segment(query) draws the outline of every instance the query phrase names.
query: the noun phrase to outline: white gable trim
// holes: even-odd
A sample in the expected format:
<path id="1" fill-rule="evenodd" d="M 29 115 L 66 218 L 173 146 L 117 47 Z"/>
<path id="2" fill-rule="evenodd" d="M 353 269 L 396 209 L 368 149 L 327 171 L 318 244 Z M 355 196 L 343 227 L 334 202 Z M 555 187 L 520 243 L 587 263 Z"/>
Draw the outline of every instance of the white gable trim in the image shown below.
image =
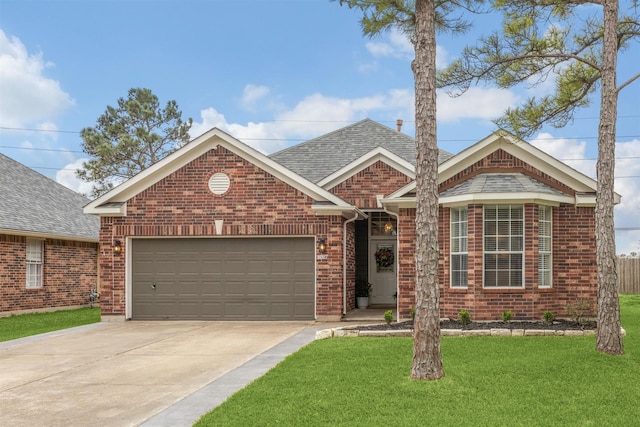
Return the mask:
<path id="1" fill-rule="evenodd" d="M 318 182 L 318 185 L 326 189 L 330 189 L 354 175 L 369 167 L 379 161 L 380 161 L 397 170 L 412 179 L 415 179 L 415 167 L 409 162 L 381 147 L 377 147 L 354 161 L 345 166 Z"/>
<path id="2" fill-rule="evenodd" d="M 170 155 L 86 205 L 83 213 L 106 216 L 126 216 L 126 207 L 118 209 L 103 205 L 116 202 L 124 202 L 159 181 L 210 150 L 222 146 L 235 154 L 276 177 L 317 201 L 330 202 L 339 207 L 348 209 L 352 207 L 345 201 L 288 169 L 256 150 L 217 128 L 213 128 Z"/>
<path id="3" fill-rule="evenodd" d="M 471 166 L 476 162 L 488 156 L 499 149 L 501 149 L 565 184 L 578 192 L 595 192 L 597 187 L 596 181 L 572 168 L 526 142 L 514 136 L 503 130 L 499 130 L 492 134 L 453 157 L 442 163 L 438 170 L 439 183 L 449 179 L 457 173 Z"/>
<path id="4" fill-rule="evenodd" d="M 501 149 L 527 163 L 544 173 L 567 185 L 578 193 L 575 198 L 571 197 L 576 206 L 595 206 L 595 194 L 597 190 L 597 181 L 583 174 L 526 142 L 503 130 L 499 130 L 439 165 L 438 172 L 438 184 L 442 183 L 456 174 L 496 151 Z M 417 182 L 413 181 L 390 195 L 387 199 L 397 199 L 407 194 L 415 192 Z M 614 198 L 614 203 L 619 204 L 621 199 L 619 194 L 615 193 Z"/>

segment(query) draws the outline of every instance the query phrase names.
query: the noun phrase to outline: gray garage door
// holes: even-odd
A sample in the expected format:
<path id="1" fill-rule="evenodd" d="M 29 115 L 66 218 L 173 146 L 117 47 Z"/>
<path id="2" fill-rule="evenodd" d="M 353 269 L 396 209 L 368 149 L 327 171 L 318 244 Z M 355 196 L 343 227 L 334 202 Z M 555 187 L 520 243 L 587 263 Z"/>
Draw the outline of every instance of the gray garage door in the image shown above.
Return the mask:
<path id="1" fill-rule="evenodd" d="M 314 257 L 315 251 L 313 238 L 223 238 L 181 239 L 136 239 L 132 241 L 132 318 L 140 320 L 152 319 L 253 320 L 299 320 L 314 319 Z"/>

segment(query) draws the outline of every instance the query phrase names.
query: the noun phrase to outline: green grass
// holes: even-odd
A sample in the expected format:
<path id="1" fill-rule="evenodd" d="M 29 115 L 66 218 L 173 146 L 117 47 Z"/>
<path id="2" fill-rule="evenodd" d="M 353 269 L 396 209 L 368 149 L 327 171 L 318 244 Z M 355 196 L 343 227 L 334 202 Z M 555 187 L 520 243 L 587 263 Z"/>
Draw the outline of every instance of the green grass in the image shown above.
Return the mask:
<path id="1" fill-rule="evenodd" d="M 0 342 L 53 331 L 99 322 L 100 320 L 100 310 L 97 306 L 93 308 L 82 308 L 78 309 L 16 315 L 0 318 Z"/>
<path id="2" fill-rule="evenodd" d="M 595 351 L 595 337 L 444 337 L 441 343 L 446 377 L 437 381 L 410 381 L 412 342 L 410 338 L 344 338 L 315 341 L 294 354 L 201 419 L 196 426 L 340 425 L 345 426 L 413 425 L 430 426 L 536 426 L 541 425 L 576 426 L 637 426 L 640 419 L 640 295 L 623 295 L 621 299 L 622 322 L 627 331 L 624 356 L 608 356 Z"/>

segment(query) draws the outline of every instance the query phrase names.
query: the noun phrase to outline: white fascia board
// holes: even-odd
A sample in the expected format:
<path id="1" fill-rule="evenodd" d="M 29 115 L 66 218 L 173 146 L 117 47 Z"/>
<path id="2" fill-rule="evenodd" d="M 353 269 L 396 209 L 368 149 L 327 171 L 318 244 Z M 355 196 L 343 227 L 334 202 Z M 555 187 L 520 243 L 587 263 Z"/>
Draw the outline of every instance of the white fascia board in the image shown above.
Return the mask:
<path id="1" fill-rule="evenodd" d="M 394 192 L 387 197 L 387 199 L 394 199 L 399 198 L 407 194 L 415 191 L 416 187 L 416 183 L 415 179 L 404 186 Z"/>
<path id="2" fill-rule="evenodd" d="M 439 197 L 439 204 L 444 206 L 451 207 L 470 204 L 504 204 L 515 203 L 519 204 L 530 203 L 558 206 L 562 203 L 566 203 L 571 204 L 575 203 L 575 198 L 568 195 L 554 195 L 545 193 L 529 192 L 524 192 L 520 193 L 478 193 L 444 197 Z"/>
<path id="3" fill-rule="evenodd" d="M 99 206 L 94 209 L 90 210 L 87 204 L 83 209 L 84 214 L 90 214 L 107 217 L 121 217 L 126 216 L 127 209 L 127 205 L 123 202 L 120 206 Z"/>
<path id="4" fill-rule="evenodd" d="M 412 197 L 392 197 L 384 198 L 380 199 L 380 202 L 384 208 L 389 208 L 393 207 L 398 208 L 416 208 L 417 203 L 415 195 Z"/>
<path id="5" fill-rule="evenodd" d="M 98 243 L 100 239 L 96 238 L 82 237 L 66 235 L 60 235 L 30 231 L 8 229 L 4 229 L 0 228 L 0 234 L 23 236 L 32 238 L 37 239 L 50 239 L 61 240 L 74 241 L 94 243 Z"/>
<path id="6" fill-rule="evenodd" d="M 444 197 L 439 197 L 439 205 L 450 207 L 462 206 L 470 204 L 486 204 L 493 203 L 497 204 L 518 203 L 516 204 L 531 203 L 558 206 L 562 203 L 567 203 L 571 204 L 575 203 L 575 199 L 567 195 L 552 195 L 544 193 L 527 192 L 521 193 L 478 193 Z M 415 208 L 417 204 L 417 197 L 404 197 L 394 198 L 390 197 L 381 199 L 382 206 L 394 206 L 400 208 Z"/>
<path id="7" fill-rule="evenodd" d="M 318 185 L 325 189 L 329 189 L 340 183 L 377 162 L 381 161 L 386 164 L 404 174 L 412 179 L 415 179 L 415 167 L 409 162 L 389 151 L 381 147 L 377 147 L 369 152 L 318 182 Z"/>
<path id="8" fill-rule="evenodd" d="M 597 196 L 594 194 L 576 194 L 576 206 L 581 207 L 595 207 L 596 205 Z M 614 192 L 614 205 L 620 203 L 621 199 L 620 195 Z"/>
<path id="9" fill-rule="evenodd" d="M 91 202 L 84 209 L 84 213 L 97 215 L 120 216 L 126 215 L 126 206 L 122 212 L 115 212 L 112 207 L 99 207 L 111 202 L 124 202 L 182 167 L 208 151 L 220 145 L 288 184 L 318 201 L 328 201 L 340 206 L 349 207 L 348 203 L 295 173 L 269 158 L 265 155 L 217 128 L 213 128 L 190 142 L 175 152 Z"/>
<path id="10" fill-rule="evenodd" d="M 317 216 L 342 216 L 346 218 L 353 218 L 353 213 L 357 214 L 359 219 L 364 219 L 369 216 L 355 206 L 346 206 L 324 205 L 316 205 L 311 208 Z M 346 214 L 351 213 L 351 216 Z"/>

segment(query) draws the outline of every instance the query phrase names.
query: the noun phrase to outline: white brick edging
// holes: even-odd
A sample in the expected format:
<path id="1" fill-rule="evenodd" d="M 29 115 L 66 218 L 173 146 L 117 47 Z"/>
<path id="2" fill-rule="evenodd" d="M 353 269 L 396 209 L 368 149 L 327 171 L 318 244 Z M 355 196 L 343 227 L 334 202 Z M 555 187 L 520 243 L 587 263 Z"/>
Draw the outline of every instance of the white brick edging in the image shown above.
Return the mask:
<path id="1" fill-rule="evenodd" d="M 460 336 L 464 337 L 485 336 L 596 336 L 596 330 L 552 330 L 526 329 L 479 329 L 473 330 L 451 329 L 441 329 L 441 336 Z M 320 330 L 316 331 L 315 340 L 321 339 L 343 337 L 413 337 L 413 330 L 408 329 L 398 330 L 360 330 L 352 326 Z M 626 335 L 624 328 L 621 328 L 622 336 Z"/>

